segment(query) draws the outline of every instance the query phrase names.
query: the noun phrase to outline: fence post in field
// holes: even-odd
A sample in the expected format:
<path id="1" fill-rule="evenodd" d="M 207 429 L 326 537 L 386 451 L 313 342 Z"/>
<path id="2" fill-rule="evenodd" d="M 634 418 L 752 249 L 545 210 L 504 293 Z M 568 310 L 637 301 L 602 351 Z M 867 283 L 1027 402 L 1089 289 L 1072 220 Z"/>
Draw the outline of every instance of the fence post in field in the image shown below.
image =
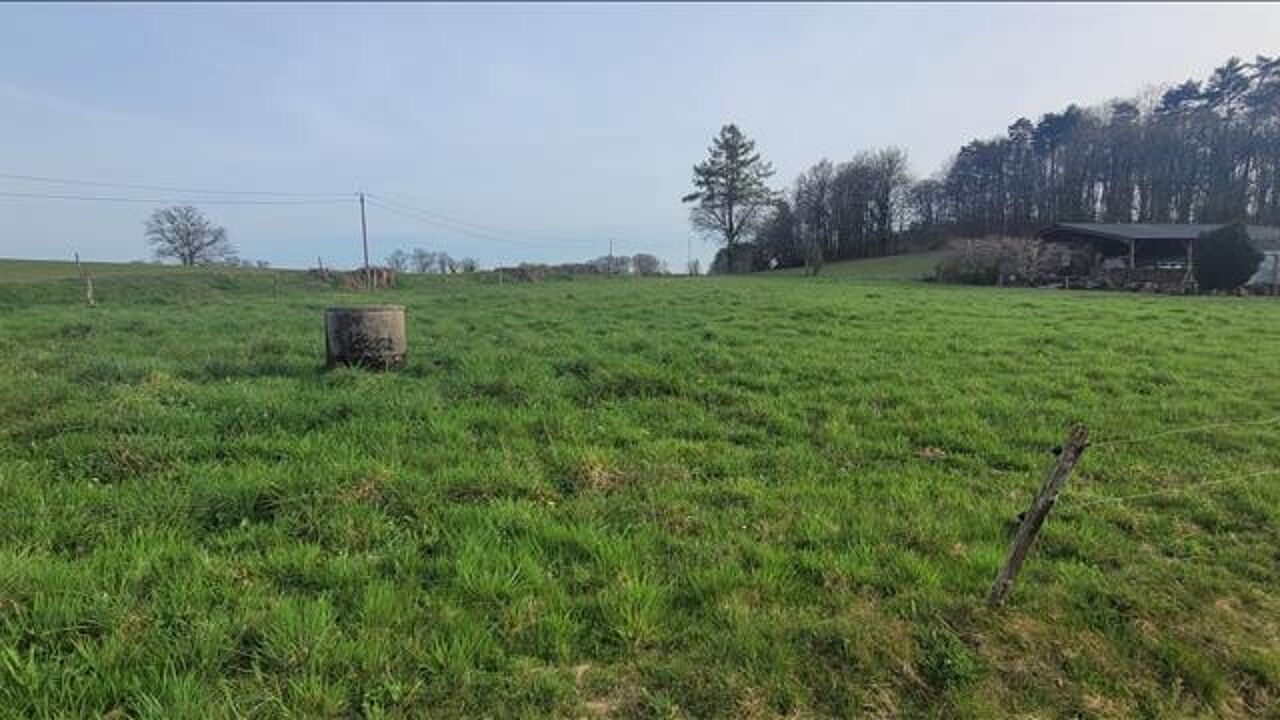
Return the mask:
<path id="1" fill-rule="evenodd" d="M 991 588 L 987 600 L 989 606 L 996 607 L 1001 605 L 1014 582 L 1037 534 L 1054 504 L 1058 495 L 1087 446 L 1088 434 L 1087 428 L 1078 424 L 1072 428 L 1055 464 L 1022 520 L 1009 553 Z"/>
<path id="2" fill-rule="evenodd" d="M 87 304 L 92 307 L 96 305 L 91 277 L 89 275 L 81 263 L 80 257 L 78 251 L 74 255 L 77 271 L 85 285 L 85 296 Z"/>

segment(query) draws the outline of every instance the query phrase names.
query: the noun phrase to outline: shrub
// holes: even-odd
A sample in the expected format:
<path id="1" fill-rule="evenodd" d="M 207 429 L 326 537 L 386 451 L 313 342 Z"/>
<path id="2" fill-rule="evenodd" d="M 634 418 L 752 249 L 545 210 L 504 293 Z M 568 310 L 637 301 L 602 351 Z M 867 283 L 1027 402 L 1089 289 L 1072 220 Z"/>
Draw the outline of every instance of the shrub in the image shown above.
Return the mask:
<path id="1" fill-rule="evenodd" d="M 1245 227 L 1240 224 L 1232 224 L 1214 231 L 1202 233 L 1196 245 L 1195 277 L 1200 287 L 1207 290 L 1235 290 L 1249 280 L 1263 260 L 1263 255 L 1253 244 Z"/>
<path id="2" fill-rule="evenodd" d="M 757 244 L 749 242 L 740 242 L 735 244 L 732 254 L 733 261 L 731 269 L 729 266 L 727 249 L 722 247 L 717 251 L 710 268 L 710 274 L 744 274 L 768 269 L 768 260 L 761 251 Z"/>
<path id="3" fill-rule="evenodd" d="M 988 237 L 979 239 L 968 239 L 951 243 L 954 253 L 937 265 L 935 276 L 939 281 L 979 285 L 996 285 L 1002 275 L 1023 280 L 1027 277 L 1026 267 L 1032 262 L 1039 247 L 1038 241 L 1007 237 Z"/>
<path id="4" fill-rule="evenodd" d="M 1004 284 L 1022 286 L 1061 282 L 1063 275 L 1083 272 L 1089 260 L 1078 251 L 1060 244 L 1044 242 L 1038 239 L 1000 236 L 991 236 L 978 239 L 955 240 L 947 244 L 952 253 L 935 268 L 935 278 L 940 281 L 982 285 Z"/>
<path id="5" fill-rule="evenodd" d="M 967 253 L 961 252 L 949 256 L 939 263 L 935 270 L 935 278 L 939 281 L 978 285 L 996 285 L 999 275 L 999 261 L 993 256 L 980 253 Z"/>

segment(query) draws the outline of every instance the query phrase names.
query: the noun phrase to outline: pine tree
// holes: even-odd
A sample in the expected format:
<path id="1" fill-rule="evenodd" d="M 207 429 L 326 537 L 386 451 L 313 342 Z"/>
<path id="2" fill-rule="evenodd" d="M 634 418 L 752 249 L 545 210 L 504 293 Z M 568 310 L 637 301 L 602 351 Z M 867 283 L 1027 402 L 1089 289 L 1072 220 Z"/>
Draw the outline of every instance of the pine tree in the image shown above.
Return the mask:
<path id="1" fill-rule="evenodd" d="M 754 142 L 746 138 L 736 125 L 730 124 L 722 127 L 710 146 L 708 158 L 693 167 L 693 183 L 695 191 L 684 197 L 682 202 L 698 202 L 691 212 L 691 223 L 696 230 L 718 239 L 725 247 L 730 272 L 734 270 L 733 248 L 756 230 L 767 214 L 775 196 L 765 183 L 773 174 L 772 166 L 761 159 Z"/>

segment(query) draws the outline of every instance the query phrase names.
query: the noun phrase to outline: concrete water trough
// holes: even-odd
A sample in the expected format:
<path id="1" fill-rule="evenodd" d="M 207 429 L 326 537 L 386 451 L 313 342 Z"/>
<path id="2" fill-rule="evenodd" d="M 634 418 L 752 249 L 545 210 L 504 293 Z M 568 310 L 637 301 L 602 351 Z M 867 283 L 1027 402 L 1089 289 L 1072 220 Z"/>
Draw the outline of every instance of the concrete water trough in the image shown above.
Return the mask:
<path id="1" fill-rule="evenodd" d="M 378 370 L 396 369 L 403 366 L 407 351 L 405 328 L 405 307 L 397 305 L 333 307 L 325 310 L 325 337 L 327 365 L 331 367 L 342 365 L 356 366 Z"/>

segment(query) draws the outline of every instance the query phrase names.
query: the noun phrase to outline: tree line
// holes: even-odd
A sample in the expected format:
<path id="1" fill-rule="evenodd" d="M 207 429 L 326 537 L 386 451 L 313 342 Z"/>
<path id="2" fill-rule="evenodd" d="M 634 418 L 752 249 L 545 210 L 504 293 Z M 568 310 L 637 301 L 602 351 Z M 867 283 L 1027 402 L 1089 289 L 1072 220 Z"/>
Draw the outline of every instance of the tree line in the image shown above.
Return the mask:
<path id="1" fill-rule="evenodd" d="M 239 258 L 225 228 L 212 222 L 193 206 L 174 206 L 153 210 L 145 225 L 145 237 L 152 246 L 158 260 L 174 259 L 184 266 L 217 264 L 267 268 L 269 263 L 262 261 L 254 263 Z M 513 268 L 498 268 L 507 271 L 519 270 L 535 274 L 627 275 L 652 276 L 669 274 L 666 263 L 650 253 L 638 253 L 634 255 L 608 255 L 585 261 L 556 264 L 523 263 Z M 480 268 L 479 261 L 469 257 L 456 259 L 447 252 L 415 248 L 411 250 L 395 249 L 385 259 L 386 266 L 399 273 L 410 272 L 448 274 L 477 272 Z M 691 266 L 691 272 L 697 272 L 696 264 Z"/>
<path id="2" fill-rule="evenodd" d="M 766 184 L 775 172 L 740 129 L 731 124 L 723 127 L 710 146 L 707 159 L 694 167 L 694 191 L 682 199 L 693 204 L 690 217 L 694 229 L 715 238 L 724 246 L 713 262 L 711 272 L 737 272 L 804 265 L 816 270 L 824 260 L 857 258 L 889 254 L 899 250 L 898 240 L 906 221 L 911 178 L 908 173 L 906 152 L 896 147 L 860 152 L 846 162 L 836 163 L 823 159 L 802 173 L 787 190 L 775 191 Z"/>
<path id="3" fill-rule="evenodd" d="M 524 262 L 514 266 L 497 268 L 498 271 L 519 272 L 535 276 L 558 275 L 618 275 L 657 276 L 670 274 L 667 264 L 656 256 L 648 253 L 638 253 L 634 255 L 606 255 L 579 262 L 569 262 L 552 264 Z"/>
<path id="4" fill-rule="evenodd" d="M 1148 97 L 1115 100 L 1092 109 L 1073 104 L 1033 120 L 1018 117 L 1003 136 L 968 142 L 933 177 L 916 180 L 909 175 L 906 151 L 895 147 L 863 151 L 840 163 L 823 158 L 800 174 L 789 187 L 777 191 L 767 184 L 775 172 L 738 127 L 727 124 L 713 140 L 707 159 L 693 167 L 693 191 L 682 200 L 692 204 L 692 227 L 722 244 L 711 271 L 736 272 L 803 265 L 816 272 L 824 261 L 884 255 L 937 244 L 949 236 L 1026 235 L 1055 222 L 1245 223 L 1280 224 L 1280 58 L 1258 57 L 1250 63 L 1232 57 L 1202 81 L 1190 80 Z"/>
<path id="5" fill-rule="evenodd" d="M 765 262 L 778 266 L 805 265 L 816 271 L 825 260 L 839 260 L 892 254 L 899 251 L 899 239 L 907 211 L 906 201 L 911 179 L 907 170 L 907 153 L 900 148 L 890 147 L 857 153 L 852 159 L 836 164 L 824 158 L 797 177 L 790 190 L 774 200 L 774 210 L 762 227 L 757 243 Z"/>
<path id="6" fill-rule="evenodd" d="M 468 258 L 454 259 L 449 253 L 442 251 L 431 251 L 421 248 L 415 248 L 410 251 L 396 249 L 385 258 L 386 265 L 397 272 L 435 273 L 444 274 L 476 272 L 479 268 L 478 260 Z"/>
<path id="7" fill-rule="evenodd" d="M 1280 58 L 1257 57 L 1252 63 L 1232 58 L 1214 70 L 1205 81 L 1188 80 L 1153 97 L 1115 100 L 1100 107 L 1085 108 L 1075 105 L 1043 115 L 1037 122 L 1018 117 L 1003 137 L 966 143 L 938 177 L 916 183 L 912 189 L 913 218 L 918 227 L 951 226 L 963 234 L 1027 233 L 1052 222 L 1249 223 L 1270 224 L 1280 223 Z"/>

